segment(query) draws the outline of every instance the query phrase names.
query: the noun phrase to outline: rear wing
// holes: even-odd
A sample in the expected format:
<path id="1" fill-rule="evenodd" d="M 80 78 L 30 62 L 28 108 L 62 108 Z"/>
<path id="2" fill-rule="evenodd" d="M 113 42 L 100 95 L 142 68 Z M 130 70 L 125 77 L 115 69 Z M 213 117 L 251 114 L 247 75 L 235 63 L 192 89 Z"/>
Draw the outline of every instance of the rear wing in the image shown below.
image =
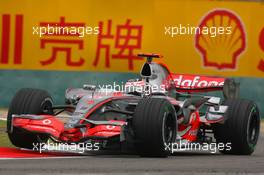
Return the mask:
<path id="1" fill-rule="evenodd" d="M 185 92 L 190 93 L 201 92 L 222 91 L 225 99 L 229 99 L 238 98 L 239 96 L 240 89 L 239 88 L 239 83 L 235 82 L 235 80 L 230 78 L 217 77 L 207 76 L 194 75 L 180 74 L 170 74 L 172 79 L 173 79 L 175 86 L 178 92 Z"/>

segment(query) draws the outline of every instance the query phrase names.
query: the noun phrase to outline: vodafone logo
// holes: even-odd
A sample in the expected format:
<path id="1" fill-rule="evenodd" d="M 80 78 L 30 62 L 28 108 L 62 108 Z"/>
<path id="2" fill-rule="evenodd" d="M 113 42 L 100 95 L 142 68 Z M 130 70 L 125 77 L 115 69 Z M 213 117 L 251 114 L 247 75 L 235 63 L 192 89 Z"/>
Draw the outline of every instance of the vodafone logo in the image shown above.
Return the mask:
<path id="1" fill-rule="evenodd" d="M 245 30 L 242 24 L 242 22 L 237 15 L 233 12 L 229 10 L 218 9 L 210 12 L 204 17 L 201 20 L 199 27 L 201 28 L 206 27 L 210 27 L 225 28 L 230 27 L 232 32 L 219 35 L 214 36 L 216 37 L 211 37 L 202 33 L 197 33 L 195 36 L 195 46 L 202 57 L 203 65 L 206 67 L 213 67 L 220 70 L 223 69 L 235 69 L 237 65 L 239 56 L 245 51 L 246 45 L 246 37 Z"/>
<path id="2" fill-rule="evenodd" d="M 45 125 L 48 125 L 52 123 L 51 120 L 47 119 L 46 119 L 41 122 Z"/>
<path id="3" fill-rule="evenodd" d="M 115 129 L 117 127 L 113 125 L 108 125 L 107 124 L 106 129 L 111 130 Z"/>
<path id="4" fill-rule="evenodd" d="M 183 88 L 198 88 L 215 87 L 222 87 L 224 84 L 225 79 L 224 78 L 214 77 L 198 76 L 188 75 L 184 75 L 172 74 L 172 77 L 175 83 L 176 87 Z"/>

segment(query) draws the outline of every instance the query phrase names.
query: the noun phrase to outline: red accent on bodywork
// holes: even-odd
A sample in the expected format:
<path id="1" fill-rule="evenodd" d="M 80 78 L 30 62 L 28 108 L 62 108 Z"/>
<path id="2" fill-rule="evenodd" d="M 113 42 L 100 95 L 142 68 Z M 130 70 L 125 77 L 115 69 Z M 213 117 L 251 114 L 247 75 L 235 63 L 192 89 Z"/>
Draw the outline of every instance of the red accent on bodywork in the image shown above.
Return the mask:
<path id="1" fill-rule="evenodd" d="M 71 129 L 67 129 L 62 133 L 61 134 L 60 140 L 67 141 L 77 142 L 81 140 L 83 137 L 83 135 L 79 128 L 69 128 Z"/>
<path id="2" fill-rule="evenodd" d="M 99 125 L 92 128 L 89 128 L 87 133 L 86 133 L 84 137 L 98 136 L 99 137 L 110 137 L 115 136 L 120 134 L 121 128 L 120 126 L 106 125 Z"/>
<path id="3" fill-rule="evenodd" d="M 35 119 L 17 118 L 17 117 L 13 119 L 13 126 L 16 127 L 22 128 L 29 131 L 43 133 L 47 133 L 51 135 L 56 138 L 59 138 L 61 134 L 64 130 L 64 126 L 63 122 L 59 120 L 53 116 L 49 115 L 40 115 L 44 118 L 42 119 Z M 46 121 L 50 120 L 49 121 L 51 122 L 44 122 Z"/>
<path id="4" fill-rule="evenodd" d="M 191 127 L 186 133 L 181 136 L 183 140 L 184 139 L 185 139 L 189 141 L 196 141 L 197 139 L 197 134 L 201 124 L 200 120 L 200 116 L 198 111 L 194 112 L 195 114 L 195 118 L 191 118 L 190 120 L 191 120 L 189 124 L 190 125 L 179 125 L 178 127 L 178 131 L 182 131 L 186 129 L 187 127 L 191 126 Z"/>
<path id="5" fill-rule="evenodd" d="M 90 128 L 88 128 L 86 134 L 85 132 L 84 137 L 111 137 L 119 135 L 121 131 L 121 126 L 109 125 L 100 125 Z M 126 123 L 127 122 L 116 120 L 109 120 L 109 122 L 117 122 L 121 124 L 122 125 Z"/>

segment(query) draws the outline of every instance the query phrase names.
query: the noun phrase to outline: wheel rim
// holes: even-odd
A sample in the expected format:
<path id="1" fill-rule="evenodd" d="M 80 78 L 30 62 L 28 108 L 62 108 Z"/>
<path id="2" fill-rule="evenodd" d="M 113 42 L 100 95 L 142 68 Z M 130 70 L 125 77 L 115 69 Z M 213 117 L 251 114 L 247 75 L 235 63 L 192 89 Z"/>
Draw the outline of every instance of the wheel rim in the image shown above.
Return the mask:
<path id="1" fill-rule="evenodd" d="M 166 112 L 164 113 L 163 122 L 163 127 L 162 131 L 163 129 L 162 135 L 163 133 L 163 142 L 167 144 L 168 143 L 172 143 L 174 140 L 176 132 L 176 124 L 175 117 L 170 113 Z"/>
<path id="2" fill-rule="evenodd" d="M 52 107 L 53 103 L 51 98 L 46 98 L 41 104 L 41 110 L 43 111 L 40 111 L 46 114 L 53 114 L 53 112 Z"/>
<path id="3" fill-rule="evenodd" d="M 253 108 L 251 112 L 250 113 L 249 122 L 248 120 L 247 136 L 247 140 L 250 145 L 250 146 L 254 147 L 256 144 L 258 139 L 260 127 L 260 120 L 257 110 L 256 112 L 256 108 Z"/>

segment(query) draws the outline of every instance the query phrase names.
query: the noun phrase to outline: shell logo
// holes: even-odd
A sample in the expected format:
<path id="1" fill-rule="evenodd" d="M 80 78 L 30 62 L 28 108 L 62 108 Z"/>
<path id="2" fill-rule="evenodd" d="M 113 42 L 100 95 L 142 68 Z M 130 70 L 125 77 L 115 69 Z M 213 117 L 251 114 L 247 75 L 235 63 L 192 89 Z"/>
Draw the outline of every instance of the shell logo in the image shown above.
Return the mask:
<path id="1" fill-rule="evenodd" d="M 244 28 L 241 21 L 235 14 L 230 11 L 226 10 L 213 10 L 203 18 L 199 26 L 200 29 L 204 27 L 210 28 L 211 27 L 215 27 L 219 29 L 219 33 L 214 37 L 201 33 L 196 33 L 195 40 L 195 46 L 201 54 L 203 59 L 203 63 L 205 67 L 214 67 L 219 70 L 224 69 L 235 69 L 240 55 L 245 50 L 246 46 L 246 37 Z M 231 28 L 231 33 L 224 33 L 222 30 L 220 35 L 220 28 Z"/>

